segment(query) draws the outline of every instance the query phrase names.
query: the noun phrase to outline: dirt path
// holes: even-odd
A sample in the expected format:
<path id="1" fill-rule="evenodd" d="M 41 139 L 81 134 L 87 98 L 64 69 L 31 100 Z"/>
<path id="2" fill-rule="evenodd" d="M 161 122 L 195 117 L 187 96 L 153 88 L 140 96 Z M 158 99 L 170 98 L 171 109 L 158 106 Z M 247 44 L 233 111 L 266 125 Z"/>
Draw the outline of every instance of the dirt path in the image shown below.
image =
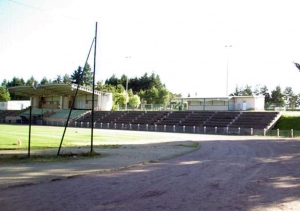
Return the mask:
<path id="1" fill-rule="evenodd" d="M 198 136 L 193 137 L 198 138 L 201 148 L 191 153 L 157 163 L 106 173 L 95 173 L 80 177 L 59 181 L 48 182 L 30 186 L 10 188 L 2 190 L 0 194 L 0 204 L 1 210 L 127 210 L 133 211 L 138 210 L 228 210 L 268 210 L 300 210 L 300 141 L 293 139 L 275 139 L 271 140 L 255 138 L 210 136 Z"/>

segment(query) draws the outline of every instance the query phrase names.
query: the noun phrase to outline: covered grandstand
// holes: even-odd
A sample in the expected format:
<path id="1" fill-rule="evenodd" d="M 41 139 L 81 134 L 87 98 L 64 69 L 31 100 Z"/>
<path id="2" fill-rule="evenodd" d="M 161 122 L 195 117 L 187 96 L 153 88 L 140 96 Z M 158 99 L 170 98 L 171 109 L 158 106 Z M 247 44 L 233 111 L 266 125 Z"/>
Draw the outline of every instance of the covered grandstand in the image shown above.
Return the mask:
<path id="1" fill-rule="evenodd" d="M 47 85 L 38 85 L 37 87 L 31 86 L 17 86 L 8 88 L 9 92 L 17 95 L 26 96 L 30 97 L 31 105 L 36 108 L 64 109 L 68 109 L 71 108 L 72 103 L 77 88 L 77 84 L 51 84 Z M 90 89 L 83 86 L 79 86 L 77 97 L 74 105 L 74 109 L 92 109 L 92 97 L 93 91 Z M 107 111 L 111 110 L 112 106 L 112 93 L 107 93 L 99 91 L 94 91 L 95 103 L 95 110 L 102 110 Z"/>
<path id="2" fill-rule="evenodd" d="M 79 118 L 83 116 L 84 114 L 89 113 L 92 108 L 92 103 L 93 91 L 90 89 L 83 86 L 79 86 L 77 90 L 77 84 L 48 84 L 50 85 L 26 86 L 17 86 L 8 88 L 9 92 L 17 95 L 26 96 L 30 98 L 30 105 L 32 105 L 32 114 L 36 123 L 40 123 L 46 120 L 52 119 L 64 121 L 67 117 L 72 106 L 74 99 L 75 93 L 77 92 L 77 96 L 75 100 L 73 109 L 71 115 L 71 119 L 74 120 Z M 107 93 L 99 91 L 94 91 L 94 98 L 95 99 L 94 106 L 94 110 L 110 111 L 112 108 L 112 93 Z M 29 116 L 29 108 L 25 108 L 17 112 L 17 115 L 6 115 L 6 122 L 26 122 Z"/>

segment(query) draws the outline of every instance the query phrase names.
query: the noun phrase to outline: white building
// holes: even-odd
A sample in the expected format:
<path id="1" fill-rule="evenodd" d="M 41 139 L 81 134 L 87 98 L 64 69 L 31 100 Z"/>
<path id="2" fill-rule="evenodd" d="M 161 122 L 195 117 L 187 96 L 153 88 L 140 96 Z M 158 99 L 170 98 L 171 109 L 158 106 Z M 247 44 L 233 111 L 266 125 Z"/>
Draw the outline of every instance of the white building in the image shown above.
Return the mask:
<path id="1" fill-rule="evenodd" d="M 206 97 L 208 98 L 195 97 L 175 98 L 170 101 L 173 102 L 181 102 L 182 104 L 186 104 L 186 110 L 193 110 L 198 111 L 202 110 L 205 111 L 209 110 L 238 111 L 244 111 L 248 110 L 259 111 L 264 111 L 265 103 L 265 96 L 261 95 L 257 96 L 240 96 L 218 97 Z"/>
<path id="2" fill-rule="evenodd" d="M 0 110 L 21 110 L 26 108 L 30 106 L 30 100 L 19 100 L 21 101 L 17 100 L 12 100 L 14 101 L 0 102 Z"/>

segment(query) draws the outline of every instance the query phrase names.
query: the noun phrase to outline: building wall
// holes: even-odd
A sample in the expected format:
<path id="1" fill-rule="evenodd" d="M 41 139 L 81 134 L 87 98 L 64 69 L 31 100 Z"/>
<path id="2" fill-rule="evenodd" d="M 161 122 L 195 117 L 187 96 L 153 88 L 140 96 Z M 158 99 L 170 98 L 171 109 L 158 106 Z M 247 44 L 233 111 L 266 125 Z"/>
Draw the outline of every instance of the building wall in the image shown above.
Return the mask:
<path id="1" fill-rule="evenodd" d="M 99 105 L 99 110 L 108 111 L 110 111 L 112 109 L 113 101 L 112 93 L 102 93 L 99 97 L 98 103 L 99 101 L 98 107 Z"/>
<path id="2" fill-rule="evenodd" d="M 246 103 L 246 110 L 254 110 L 255 108 L 255 99 L 253 98 L 235 98 L 235 110 L 243 110 L 243 104 Z"/>
<path id="3" fill-rule="evenodd" d="M 264 111 L 265 109 L 265 97 L 257 97 L 255 103 L 255 110 L 256 110 L 259 111 L 257 110 Z"/>
<path id="4" fill-rule="evenodd" d="M 187 110 L 223 110 L 221 111 L 230 110 L 244 110 L 242 109 L 248 110 L 252 110 L 259 111 L 264 110 L 265 103 L 265 99 L 264 96 L 233 96 L 226 101 L 224 98 L 201 98 L 183 99 L 187 102 L 188 108 L 187 106 Z"/>
<path id="5" fill-rule="evenodd" d="M 246 110 L 253 110 L 257 111 L 260 110 L 264 110 L 264 108 L 265 98 L 260 96 L 256 96 L 258 97 L 250 97 L 252 98 L 246 97 L 242 97 L 234 98 L 235 104 L 235 110 L 243 110 L 243 104 L 245 101 L 246 105 Z"/>
<path id="6" fill-rule="evenodd" d="M 14 101 L 0 102 L 0 110 L 21 110 L 26 108 L 30 106 L 30 100 L 26 101 L 18 101 L 16 100 Z"/>

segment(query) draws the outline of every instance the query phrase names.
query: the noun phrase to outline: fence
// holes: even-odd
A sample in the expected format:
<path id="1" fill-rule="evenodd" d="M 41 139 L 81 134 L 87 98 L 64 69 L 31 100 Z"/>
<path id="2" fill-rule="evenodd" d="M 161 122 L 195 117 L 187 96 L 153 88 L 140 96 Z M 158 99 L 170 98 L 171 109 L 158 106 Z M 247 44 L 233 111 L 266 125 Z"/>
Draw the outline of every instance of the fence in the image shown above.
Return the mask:
<path id="1" fill-rule="evenodd" d="M 142 131 L 165 132 L 184 133 L 207 134 L 232 135 L 244 135 L 265 136 L 288 137 L 300 137 L 300 131 L 288 130 L 272 130 L 268 131 L 265 129 L 248 128 L 244 128 L 238 127 L 239 128 L 221 127 L 186 126 L 168 125 L 133 124 L 117 123 L 104 123 L 94 122 L 94 129 L 106 129 L 125 130 Z M 90 122 L 80 122 L 74 121 L 69 123 L 69 127 L 87 128 L 91 128 Z M 42 125 L 55 126 L 65 126 L 66 121 L 44 121 Z"/>
<path id="2" fill-rule="evenodd" d="M 118 105 L 118 109 L 116 110 L 122 111 L 126 110 L 130 110 L 145 111 L 145 110 L 150 111 L 166 111 L 175 110 L 179 110 L 179 108 L 175 107 L 175 105 L 156 104 L 155 104 L 140 104 L 139 106 L 135 107 L 136 106 L 127 105 L 127 107 L 124 105 Z"/>

